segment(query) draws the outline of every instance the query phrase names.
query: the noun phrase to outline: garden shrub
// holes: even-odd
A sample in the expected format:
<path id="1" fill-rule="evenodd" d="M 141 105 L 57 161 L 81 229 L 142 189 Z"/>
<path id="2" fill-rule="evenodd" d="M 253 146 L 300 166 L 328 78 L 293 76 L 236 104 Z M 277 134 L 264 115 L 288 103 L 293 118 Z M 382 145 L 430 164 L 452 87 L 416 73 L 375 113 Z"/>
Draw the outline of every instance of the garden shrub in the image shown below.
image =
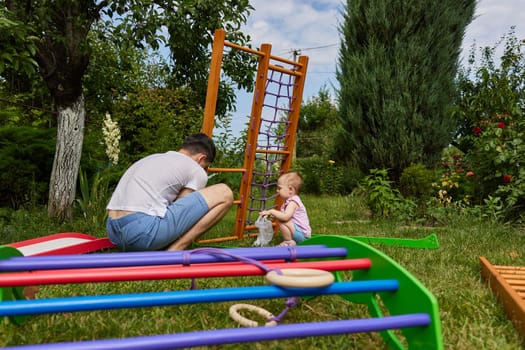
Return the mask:
<path id="1" fill-rule="evenodd" d="M 302 158 L 297 158 L 295 162 L 297 169 L 302 175 L 304 182 L 302 192 L 313 194 L 327 194 L 331 195 L 336 194 L 349 194 L 357 186 L 362 175 L 360 171 L 345 164 L 336 162 L 321 156 L 315 155 L 314 156 Z"/>
<path id="2" fill-rule="evenodd" d="M 202 124 L 203 111 L 198 102 L 194 93 L 188 89 L 181 88 L 179 89 L 153 89 L 134 94 L 130 94 L 127 99 L 117 104 L 111 115 L 118 123 L 121 134 L 121 153 L 122 162 L 131 163 L 149 154 L 165 152 L 169 150 L 177 150 L 188 135 L 199 132 Z"/>
<path id="3" fill-rule="evenodd" d="M 412 164 L 408 167 L 404 169 L 400 178 L 400 191 L 403 196 L 416 199 L 420 203 L 425 203 L 431 195 L 432 189 L 433 177 L 434 175 L 432 171 L 428 169 L 421 162 L 416 164 Z"/>
<path id="4" fill-rule="evenodd" d="M 474 203 L 485 206 L 492 216 L 497 215 L 501 221 L 514 221 L 522 219 L 525 202 L 525 170 L 523 166 L 525 159 L 525 106 L 523 102 L 525 98 L 525 41 L 516 39 L 513 29 L 493 47 L 487 47 L 482 50 L 480 65 L 476 64 L 474 52 L 471 53 L 470 66 L 458 76 L 458 84 L 460 91 L 460 98 L 456 104 L 456 117 L 463 122 L 455 141 L 457 146 L 464 154 L 464 159 L 470 168 L 473 185 Z M 505 45 L 497 66 L 494 56 L 500 44 Z"/>
<path id="5" fill-rule="evenodd" d="M 41 129 L 29 127 L 2 127 L 0 131 L 0 187 L 2 191 L 0 195 L 0 206 L 16 208 L 26 204 L 44 204 L 47 200 L 49 182 L 55 150 L 56 129 Z"/>
<path id="6" fill-rule="evenodd" d="M 381 217 L 399 218 L 405 220 L 411 219 L 414 215 L 417 206 L 415 202 L 402 196 L 398 189 L 393 188 L 393 182 L 389 178 L 387 169 L 371 169 L 370 174 L 365 177 L 361 182 L 362 189 L 365 193 L 365 199 L 366 203 L 374 215 Z"/>
<path id="7" fill-rule="evenodd" d="M 525 156 L 525 114 L 498 114 L 480 124 L 471 138 L 473 147 L 466 157 L 472 168 L 476 170 L 476 177 L 480 193 L 485 204 L 501 201 L 501 206 L 499 214 L 503 220 L 508 221 L 519 219 L 525 208 L 525 170 L 524 166 Z"/>
<path id="8" fill-rule="evenodd" d="M 475 174 L 464 160 L 464 156 L 456 147 L 452 146 L 444 150 L 440 164 L 436 166 L 435 171 L 436 182 L 432 184 L 434 197 L 430 201 L 436 206 L 447 206 L 452 203 L 464 205 L 476 204 L 473 196 L 476 183 Z"/>

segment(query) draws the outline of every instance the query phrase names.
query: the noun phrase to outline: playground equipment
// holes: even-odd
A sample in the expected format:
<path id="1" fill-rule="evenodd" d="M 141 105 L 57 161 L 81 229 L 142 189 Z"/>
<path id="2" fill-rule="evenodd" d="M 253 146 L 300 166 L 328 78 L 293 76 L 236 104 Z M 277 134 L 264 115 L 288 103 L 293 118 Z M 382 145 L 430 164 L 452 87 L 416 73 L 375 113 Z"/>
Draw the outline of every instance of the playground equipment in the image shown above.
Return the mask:
<path id="1" fill-rule="evenodd" d="M 13 243 L 6 245 L 17 249 L 22 255 L 27 256 L 57 255 L 64 254 L 82 254 L 105 249 L 114 248 L 114 245 L 110 242 L 108 238 L 97 238 L 86 234 L 74 232 L 66 232 L 64 233 L 59 233 L 22 241 Z"/>
<path id="2" fill-rule="evenodd" d="M 59 233 L 13 243 L 3 246 L 0 245 L 0 260 L 12 257 L 29 256 L 44 256 L 66 254 L 82 254 L 115 247 L 107 238 L 97 238 L 86 234 L 74 232 L 67 232 L 65 233 Z M 29 283 L 2 288 L 0 285 L 0 302 L 11 300 L 21 300 L 25 299 L 23 295 L 23 286 L 32 285 L 31 278 Z M 25 322 L 26 316 L 16 316 L 12 319 L 17 323 Z"/>
<path id="3" fill-rule="evenodd" d="M 502 304 L 506 313 L 520 334 L 525 338 L 525 266 L 513 266 L 493 265 L 484 257 L 480 257 L 481 277 L 485 279 L 492 290 Z"/>
<path id="4" fill-rule="evenodd" d="M 229 301 L 270 298 L 310 298 L 321 295 L 338 295 L 348 301 L 366 305 L 372 318 L 279 325 L 275 327 L 236 328 L 166 335 L 52 344 L 41 344 L 15 348 L 38 349 L 167 349 L 280 339 L 378 331 L 391 349 L 443 349 L 437 300 L 418 281 L 391 259 L 362 242 L 430 248 L 437 248 L 437 239 L 434 234 L 420 240 L 366 237 L 314 236 L 298 247 L 224 249 L 218 255 L 202 249 L 183 252 L 160 252 L 75 255 L 113 247 L 110 241 L 75 233 L 53 235 L 0 247 L 0 317 L 6 316 L 16 323 L 21 323 L 30 315 L 52 313 Z M 223 51 L 226 47 L 256 55 L 259 59 L 243 169 L 210 169 L 211 172 L 239 172 L 242 176 L 233 235 L 199 242 L 203 243 L 240 239 L 248 231 L 255 229 L 254 223 L 260 210 L 279 205 L 273 187 L 279 174 L 290 169 L 308 58 L 302 56 L 297 63 L 271 55 L 271 45 L 264 43 L 258 51 L 225 42 L 225 31 L 219 30 L 215 35 L 203 130 L 208 135 L 212 134 L 216 99 Z M 148 293 L 25 300 L 21 292 L 22 286 L 33 285 L 187 278 L 201 278 L 262 275 L 269 275 L 269 281 L 281 285 Z M 309 278 L 313 277 L 322 280 L 322 286 L 286 285 L 289 278 Z M 345 281 L 344 270 L 352 271 L 352 281 Z M 331 271 L 333 276 L 317 271 Z"/>
<path id="5" fill-rule="evenodd" d="M 216 242 L 240 239 L 245 233 L 256 229 L 254 224 L 261 210 L 280 205 L 280 199 L 275 196 L 276 181 L 279 174 L 290 170 L 295 144 L 301 103 L 307 69 L 308 56 L 300 56 L 296 62 L 271 54 L 271 44 L 262 44 L 259 50 L 243 47 L 225 40 L 226 33 L 223 29 L 215 30 L 202 131 L 212 137 L 214 125 L 215 111 L 224 49 L 237 50 L 257 56 L 258 62 L 246 143 L 243 167 L 234 169 L 224 168 L 210 168 L 208 172 L 232 172 L 241 174 L 239 198 L 234 202 L 237 208 L 233 235 L 203 240 L 200 243 Z"/>
<path id="6" fill-rule="evenodd" d="M 379 332 L 390 349 L 443 349 L 438 306 L 435 298 L 424 286 L 393 260 L 371 247 L 349 237 L 331 236 L 318 236 L 306 241 L 304 245 L 292 247 L 214 249 L 200 249 L 177 252 L 146 252 L 33 257 L 13 256 L 0 260 L 0 288 L 32 284 L 53 284 L 173 278 L 194 278 L 277 274 L 292 269 L 312 269 L 332 272 L 336 282 L 331 283 L 324 280 L 326 273 L 321 273 L 323 284 L 312 287 L 286 287 L 273 285 L 150 293 L 141 293 L 28 300 L 9 300 L 0 303 L 0 316 L 17 317 L 39 314 L 109 309 L 233 301 L 249 299 L 307 297 L 306 301 L 318 295 L 338 295 L 348 301 L 367 305 L 371 317 L 362 319 L 282 324 L 272 327 L 232 328 L 163 335 L 75 342 L 9 347 L 5 349 L 143 349 L 147 348 L 168 349 L 315 336 L 336 335 L 360 332 Z M 307 274 L 293 277 L 305 280 L 312 271 L 306 270 Z M 353 274 L 350 282 L 344 280 L 348 270 Z"/>
<path id="7" fill-rule="evenodd" d="M 222 62 L 225 50 L 236 50 L 257 57 L 258 62 L 245 148 L 244 159 L 242 168 L 209 168 L 208 172 L 215 173 L 231 172 L 240 174 L 239 198 L 233 202 L 237 206 L 233 234 L 214 238 L 201 239 L 198 243 L 203 244 L 241 239 L 247 233 L 258 230 L 255 224 L 261 210 L 279 207 L 283 202 L 277 197 L 275 189 L 278 176 L 290 169 L 296 142 L 300 109 L 307 71 L 308 56 L 299 56 L 296 62 L 271 54 L 271 44 L 262 44 L 260 49 L 256 50 L 226 41 L 226 32 L 220 29 L 215 31 L 214 37 L 202 131 L 212 137 L 214 127 L 216 103 L 219 86 Z M 418 248 L 438 249 L 437 235 L 433 234 L 421 239 L 402 239 L 382 237 L 355 237 L 363 242 Z"/>

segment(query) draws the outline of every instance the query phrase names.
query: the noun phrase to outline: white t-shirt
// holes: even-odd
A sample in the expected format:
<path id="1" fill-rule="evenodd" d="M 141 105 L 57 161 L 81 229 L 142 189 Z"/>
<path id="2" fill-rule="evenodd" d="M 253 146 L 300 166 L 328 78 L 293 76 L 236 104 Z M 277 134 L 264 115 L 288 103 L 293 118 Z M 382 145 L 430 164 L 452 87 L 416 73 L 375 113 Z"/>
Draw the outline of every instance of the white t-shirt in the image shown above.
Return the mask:
<path id="1" fill-rule="evenodd" d="M 207 182 L 207 175 L 204 169 L 195 161 L 184 154 L 177 152 L 169 151 L 165 153 L 150 155 L 136 162 L 124 173 L 117 186 L 106 209 L 119 210 L 125 210 L 145 213 L 149 215 L 164 217 L 168 206 L 176 199 L 178 194 L 184 187 L 197 191 L 205 187 Z"/>

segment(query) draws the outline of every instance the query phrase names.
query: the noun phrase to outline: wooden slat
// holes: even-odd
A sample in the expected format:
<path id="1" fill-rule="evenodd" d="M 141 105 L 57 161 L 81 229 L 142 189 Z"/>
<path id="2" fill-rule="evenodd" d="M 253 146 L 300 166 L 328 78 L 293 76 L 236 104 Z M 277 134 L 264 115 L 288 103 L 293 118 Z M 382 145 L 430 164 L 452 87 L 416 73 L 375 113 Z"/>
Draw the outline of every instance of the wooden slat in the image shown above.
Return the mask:
<path id="1" fill-rule="evenodd" d="M 503 305 L 505 311 L 509 318 L 513 323 L 515 327 L 525 339 L 525 287 L 522 285 L 517 286 L 507 280 L 500 271 L 520 271 L 520 273 L 525 272 L 525 267 L 501 266 L 494 266 L 484 257 L 480 257 L 481 275 L 488 282 L 489 286 Z M 511 273 L 511 278 L 515 279 L 516 275 Z"/>

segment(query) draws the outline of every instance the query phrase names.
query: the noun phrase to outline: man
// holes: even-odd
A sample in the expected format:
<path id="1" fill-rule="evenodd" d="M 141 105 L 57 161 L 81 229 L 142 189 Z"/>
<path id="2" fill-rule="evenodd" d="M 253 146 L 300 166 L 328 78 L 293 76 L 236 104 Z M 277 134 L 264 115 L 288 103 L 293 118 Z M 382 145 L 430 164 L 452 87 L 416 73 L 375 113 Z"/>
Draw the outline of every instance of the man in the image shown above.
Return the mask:
<path id="1" fill-rule="evenodd" d="M 186 139 L 178 152 L 172 151 L 148 156 L 136 162 L 124 173 L 117 186 L 107 207 L 108 217 L 106 224 L 109 239 L 120 249 L 126 251 L 158 250 L 162 249 L 175 250 L 185 249 L 196 239 L 214 225 L 227 213 L 233 202 L 233 193 L 226 184 L 218 184 L 206 187 L 208 177 L 206 170 L 215 158 L 216 152 L 214 142 L 206 135 L 201 133 L 190 136 Z"/>

